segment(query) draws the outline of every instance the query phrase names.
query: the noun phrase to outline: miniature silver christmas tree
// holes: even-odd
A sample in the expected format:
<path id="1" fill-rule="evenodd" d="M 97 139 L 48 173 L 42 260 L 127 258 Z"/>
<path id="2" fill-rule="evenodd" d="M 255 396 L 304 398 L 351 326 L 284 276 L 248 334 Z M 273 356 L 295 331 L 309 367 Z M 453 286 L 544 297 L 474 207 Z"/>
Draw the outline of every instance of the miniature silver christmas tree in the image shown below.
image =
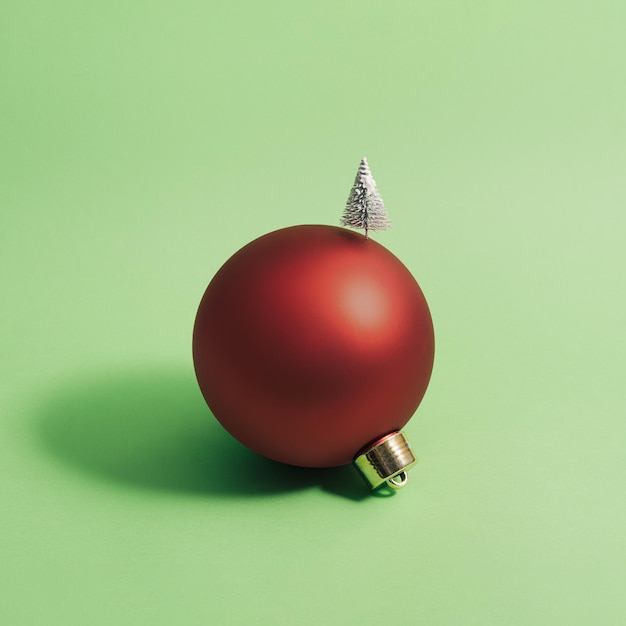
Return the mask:
<path id="1" fill-rule="evenodd" d="M 382 230 L 390 228 L 391 224 L 387 214 L 385 206 L 370 171 L 366 158 L 364 157 L 361 161 L 357 175 L 346 204 L 341 221 L 341 225 L 365 230 L 366 239 L 370 230 Z"/>

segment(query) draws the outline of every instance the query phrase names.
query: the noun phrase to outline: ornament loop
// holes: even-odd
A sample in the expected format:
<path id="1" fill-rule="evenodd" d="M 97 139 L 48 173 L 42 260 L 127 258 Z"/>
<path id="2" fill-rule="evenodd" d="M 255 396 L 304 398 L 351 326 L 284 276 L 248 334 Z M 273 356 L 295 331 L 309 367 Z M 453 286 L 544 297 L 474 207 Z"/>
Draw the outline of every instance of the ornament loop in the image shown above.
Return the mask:
<path id="1" fill-rule="evenodd" d="M 407 472 L 403 471 L 402 472 L 391 478 L 387 481 L 388 486 L 393 489 L 397 490 L 403 488 L 406 484 L 408 480 L 408 476 Z"/>

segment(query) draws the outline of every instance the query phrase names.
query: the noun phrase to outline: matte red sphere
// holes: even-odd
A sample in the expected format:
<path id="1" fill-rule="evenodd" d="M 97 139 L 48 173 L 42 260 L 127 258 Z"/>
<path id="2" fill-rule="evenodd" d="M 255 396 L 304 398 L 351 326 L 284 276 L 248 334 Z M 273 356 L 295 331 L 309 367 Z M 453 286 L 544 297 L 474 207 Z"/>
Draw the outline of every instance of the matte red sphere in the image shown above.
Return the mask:
<path id="1" fill-rule="evenodd" d="M 356 232 L 331 226 L 307 225 L 281 229 L 254 240 L 231 257 L 217 273 L 204 294 L 196 318 L 193 337 L 193 356 L 197 378 L 206 402 L 220 423 L 242 444 L 271 459 L 298 466 L 325 467 L 349 463 L 362 447 L 386 434 L 402 428 L 415 412 L 426 390 L 433 366 L 434 340 L 431 317 L 422 292 L 407 268 L 388 249 Z"/>

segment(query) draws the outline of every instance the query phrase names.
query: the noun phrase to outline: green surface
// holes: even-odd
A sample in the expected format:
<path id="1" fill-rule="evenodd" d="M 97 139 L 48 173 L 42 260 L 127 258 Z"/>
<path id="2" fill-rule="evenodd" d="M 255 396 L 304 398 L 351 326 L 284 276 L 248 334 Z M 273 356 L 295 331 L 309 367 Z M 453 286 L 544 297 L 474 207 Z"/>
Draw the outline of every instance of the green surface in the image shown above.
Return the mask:
<path id="1" fill-rule="evenodd" d="M 260 624 L 424 624 L 430 626 L 614 626 L 625 622 L 625 332 L 626 3 L 618 1 L 570 2 L 268 2 L 10 1 L 0 4 L 0 623 L 9 626 Z M 194 382 L 190 352 L 191 326 L 203 289 L 223 261 L 252 238 L 279 227 L 308 222 L 337 224 L 361 157 L 367 155 L 395 228 L 376 237 L 410 267 L 428 297 L 435 324 L 438 349 L 431 388 L 407 432 L 421 460 L 405 490 L 393 497 L 366 497 L 351 468 L 315 472 L 281 467 L 256 457 L 231 440 L 212 419 Z"/>

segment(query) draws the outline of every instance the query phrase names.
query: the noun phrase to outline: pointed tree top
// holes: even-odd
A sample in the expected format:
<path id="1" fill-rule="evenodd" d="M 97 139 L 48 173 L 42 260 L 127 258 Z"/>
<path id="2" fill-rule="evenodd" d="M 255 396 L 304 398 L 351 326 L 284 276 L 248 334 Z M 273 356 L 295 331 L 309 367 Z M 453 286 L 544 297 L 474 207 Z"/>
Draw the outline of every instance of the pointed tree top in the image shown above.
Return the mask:
<path id="1" fill-rule="evenodd" d="M 376 193 L 376 184 L 371 174 L 368 162 L 366 157 L 363 157 L 360 164 L 358 174 L 370 193 Z"/>
<path id="2" fill-rule="evenodd" d="M 378 191 L 370 170 L 366 157 L 362 158 L 355 180 L 347 201 L 341 221 L 341 225 L 364 230 L 367 239 L 370 230 L 384 230 L 391 226 L 382 197 Z"/>

